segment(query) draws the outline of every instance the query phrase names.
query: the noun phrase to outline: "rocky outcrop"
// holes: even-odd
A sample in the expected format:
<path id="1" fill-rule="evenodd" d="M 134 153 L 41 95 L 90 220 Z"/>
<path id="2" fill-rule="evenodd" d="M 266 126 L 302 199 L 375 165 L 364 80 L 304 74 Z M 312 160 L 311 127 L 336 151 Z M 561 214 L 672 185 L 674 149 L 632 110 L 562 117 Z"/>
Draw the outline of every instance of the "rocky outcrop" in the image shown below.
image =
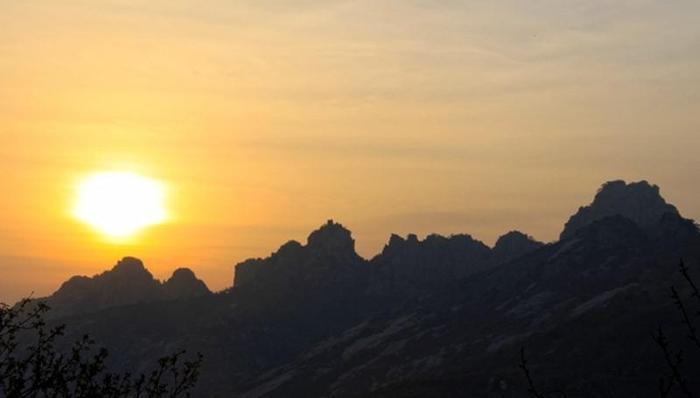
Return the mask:
<path id="1" fill-rule="evenodd" d="M 496 243 L 493 249 L 493 262 L 500 264 L 508 262 L 521 256 L 534 251 L 544 246 L 544 244 L 525 234 L 519 231 L 510 231 L 499 238 Z"/>
<path id="2" fill-rule="evenodd" d="M 310 234 L 306 246 L 294 241 L 288 242 L 266 259 L 249 259 L 235 266 L 234 287 L 247 290 L 258 290 L 265 295 L 297 295 L 304 292 L 309 293 L 320 290 L 328 290 L 339 289 L 344 291 L 355 288 L 365 273 L 366 262 L 355 252 L 355 244 L 350 232 L 340 224 L 330 221 Z"/>
<path id="3" fill-rule="evenodd" d="M 336 223 L 332 220 L 328 220 L 326 224 L 318 229 L 312 232 L 307 239 L 307 248 L 312 256 L 322 257 L 331 255 L 344 263 L 351 263 L 356 262 L 359 258 L 355 251 L 355 241 L 352 239 L 351 232 L 340 224 Z"/>
<path id="4" fill-rule="evenodd" d="M 97 311 L 108 308 L 169 299 L 187 298 L 209 294 L 209 290 L 203 282 L 195 277 L 193 272 L 188 269 L 178 269 L 169 280 L 163 283 L 155 279 L 139 259 L 131 257 L 125 257 L 116 264 L 112 269 L 92 277 L 82 276 L 74 276 L 67 281 L 53 294 L 43 300 L 52 308 L 51 316 L 60 316 Z"/>
<path id="5" fill-rule="evenodd" d="M 376 294 L 401 295 L 408 297 L 436 291 L 454 284 L 457 280 L 494 267 L 529 253 L 543 246 L 543 243 L 537 241 L 527 235 L 517 231 L 512 231 L 499 238 L 493 249 L 469 235 L 463 234 L 453 235 L 448 237 L 432 234 L 420 241 L 415 234 L 409 234 L 405 239 L 395 234 L 391 236 L 389 241 L 380 254 L 371 260 L 370 267 L 371 277 L 369 291 Z"/>
<path id="6" fill-rule="evenodd" d="M 177 268 L 169 279 L 163 283 L 164 296 L 168 299 L 184 299 L 203 296 L 211 293 L 210 291 L 204 282 L 196 277 L 193 271 L 188 268 Z"/>
<path id="7" fill-rule="evenodd" d="M 448 237 L 432 234 L 420 241 L 413 233 L 404 238 L 394 233 L 381 253 L 368 262 L 361 258 L 355 251 L 355 244 L 350 232 L 340 224 L 329 221 L 324 225 L 310 234 L 305 245 L 295 241 L 286 242 L 277 252 L 264 259 L 250 259 L 236 265 L 234 287 L 238 289 L 257 290 L 263 295 L 286 295 L 290 297 L 300 292 L 308 292 L 334 285 L 345 291 L 352 287 L 379 296 L 393 296 L 409 298 L 443 288 L 460 279 L 518 257 L 539 248 L 543 244 L 522 233 L 514 231 L 502 236 L 493 250 L 483 243 L 465 234 L 453 235 Z"/>
<path id="8" fill-rule="evenodd" d="M 656 227 L 665 214 L 670 213 L 678 215 L 676 207 L 667 203 L 660 194 L 659 186 L 652 185 L 645 181 L 627 184 L 624 180 L 617 180 L 603 184 L 590 205 L 582 207 L 568 221 L 560 236 L 561 240 L 570 238 L 581 228 L 595 221 L 609 216 L 620 215 L 633 221 L 645 230 L 649 231 Z"/>
<path id="9" fill-rule="evenodd" d="M 423 240 L 419 240 L 416 235 L 411 234 L 405 239 L 397 235 L 392 235 L 381 253 L 371 261 L 371 282 L 370 291 L 377 294 L 401 295 L 412 296 L 443 287 L 459 279 L 488 268 L 491 264 L 491 251 L 489 247 L 468 235 L 455 235 L 446 237 L 434 234 L 427 237 Z"/>

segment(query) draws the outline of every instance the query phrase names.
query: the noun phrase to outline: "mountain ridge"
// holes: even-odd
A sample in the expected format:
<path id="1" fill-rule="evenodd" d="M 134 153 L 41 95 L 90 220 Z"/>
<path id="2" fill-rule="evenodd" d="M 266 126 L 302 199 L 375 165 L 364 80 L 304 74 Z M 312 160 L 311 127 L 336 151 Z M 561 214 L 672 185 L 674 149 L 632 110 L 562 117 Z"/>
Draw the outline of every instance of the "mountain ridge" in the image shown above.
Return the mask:
<path id="1" fill-rule="evenodd" d="M 656 185 L 650 184 L 645 180 L 628 184 L 622 180 L 614 180 L 603 184 L 596 194 L 590 205 L 580 207 L 576 213 L 569 218 L 559 238 L 564 239 L 572 236 L 575 231 L 588 224 L 598 219 L 614 215 L 621 215 L 634 221 L 643 228 L 654 227 L 666 213 L 680 215 L 676 207 L 667 203 L 660 193 L 660 188 Z"/>
<path id="2" fill-rule="evenodd" d="M 175 270 L 170 278 L 162 282 L 155 279 L 145 266 L 142 261 L 134 257 L 124 257 L 114 265 L 112 269 L 92 276 L 74 276 L 62 284 L 56 292 L 45 298 L 37 300 L 44 301 L 52 307 L 50 315 L 56 317 L 85 312 L 93 312 L 109 308 L 152 301 L 163 300 L 185 299 L 207 295 L 212 293 L 203 281 L 197 278 L 189 268 L 179 268 Z"/>
<path id="3" fill-rule="evenodd" d="M 547 388 L 575 388 L 579 397 L 656 396 L 659 354 L 648 337 L 661 321 L 667 323 L 669 335 L 685 336 L 669 314 L 674 312 L 668 296 L 669 285 L 681 285 L 677 265 L 680 258 L 700 265 L 700 233 L 696 225 L 676 211 L 660 213 L 654 207 L 646 217 L 643 212 L 578 218 L 573 229 L 558 241 L 543 244 L 518 231 L 506 233 L 492 248 L 468 235 L 391 236 L 381 253 L 368 260 L 356 255 L 351 231 L 331 220 L 310 234 L 305 245 L 291 240 L 267 257 L 239 262 L 233 288 L 222 292 L 179 300 L 155 300 L 102 309 L 92 313 L 73 313 L 70 320 L 75 333 L 87 332 L 116 349 L 115 364 L 141 363 L 164 354 L 166 347 L 182 347 L 204 353 L 206 360 L 198 393 L 202 396 L 286 397 L 293 396 L 458 396 L 466 390 L 476 397 L 520 397 L 528 390 L 516 366 L 519 346 L 527 346 L 537 372 L 547 378 Z M 687 368 L 700 371 L 700 363 L 688 357 Z M 128 266 L 147 281 L 137 263 Z M 72 282 L 79 286 L 87 280 L 79 277 Z M 643 186 L 643 191 L 661 193 Z M 644 194 L 638 203 L 648 203 Z"/>

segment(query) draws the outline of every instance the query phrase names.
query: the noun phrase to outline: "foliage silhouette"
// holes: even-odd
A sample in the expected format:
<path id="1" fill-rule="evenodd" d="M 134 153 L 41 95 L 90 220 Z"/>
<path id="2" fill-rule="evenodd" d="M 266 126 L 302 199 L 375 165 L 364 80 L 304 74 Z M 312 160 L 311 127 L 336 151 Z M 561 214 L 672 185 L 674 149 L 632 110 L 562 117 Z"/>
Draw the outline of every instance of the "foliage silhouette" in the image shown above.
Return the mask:
<path id="1" fill-rule="evenodd" d="M 0 397 L 14 398 L 35 397 L 100 397 L 123 398 L 188 397 L 198 378 L 202 357 L 200 353 L 192 360 L 183 359 L 184 351 L 159 359 L 154 370 L 147 374 L 133 375 L 128 372 L 114 373 L 107 370 L 106 363 L 109 354 L 105 348 L 96 349 L 94 341 L 86 335 L 75 343 L 67 353 L 57 349 L 58 340 L 65 332 L 65 325 L 49 327 L 44 319 L 44 315 L 49 309 L 47 305 L 25 299 L 13 307 L 0 303 Z"/>

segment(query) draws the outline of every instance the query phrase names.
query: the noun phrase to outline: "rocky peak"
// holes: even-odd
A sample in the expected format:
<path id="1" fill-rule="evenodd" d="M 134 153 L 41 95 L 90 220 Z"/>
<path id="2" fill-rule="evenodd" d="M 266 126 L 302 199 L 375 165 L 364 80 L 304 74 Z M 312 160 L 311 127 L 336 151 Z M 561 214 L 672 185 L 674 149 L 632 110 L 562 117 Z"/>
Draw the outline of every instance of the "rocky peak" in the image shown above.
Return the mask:
<path id="1" fill-rule="evenodd" d="M 197 278 L 192 270 L 188 268 L 179 268 L 174 271 L 172 275 L 163 285 L 165 292 L 166 298 L 185 298 L 202 296 L 210 293 L 210 292 L 205 283 L 201 280 Z"/>
<path id="2" fill-rule="evenodd" d="M 132 278 L 153 280 L 153 276 L 145 267 L 141 260 L 133 257 L 124 257 L 109 271 L 104 272 L 101 276 L 106 276 L 122 278 Z"/>
<path id="3" fill-rule="evenodd" d="M 399 235 L 395 234 L 391 234 L 389 241 L 386 246 L 387 247 L 394 247 L 402 245 L 402 244 L 407 241 L 402 237 Z"/>
<path id="4" fill-rule="evenodd" d="M 511 231 L 499 237 L 493 249 L 494 262 L 498 264 L 507 262 L 542 247 L 544 244 L 525 234 L 519 231 Z"/>
<path id="5" fill-rule="evenodd" d="M 307 240 L 307 247 L 313 251 L 319 251 L 327 253 L 355 253 L 355 242 L 351 236 L 351 232 L 340 224 L 336 223 L 332 220 L 328 220 L 326 224 L 310 234 Z"/>
<path id="6" fill-rule="evenodd" d="M 293 291 L 326 288 L 333 285 L 343 285 L 347 281 L 357 279 L 362 271 L 359 266 L 365 262 L 355 251 L 355 243 L 351 236 L 351 232 L 340 224 L 331 220 L 310 234 L 305 246 L 295 241 L 288 242 L 267 258 L 261 259 L 250 259 L 236 265 L 233 286 L 264 291 L 268 294 L 276 294 Z"/>
<path id="7" fill-rule="evenodd" d="M 388 256 L 394 254 L 398 254 L 407 251 L 409 247 L 414 249 L 418 247 L 420 243 L 416 235 L 412 235 L 414 239 L 405 239 L 399 235 L 392 233 L 380 256 Z"/>
<path id="8" fill-rule="evenodd" d="M 158 282 L 146 268 L 141 260 L 133 257 L 123 257 L 112 269 L 92 277 L 82 276 L 74 276 L 67 281 L 52 295 L 45 299 L 52 308 L 52 316 L 60 316 L 81 313 L 93 312 L 107 308 L 152 301 L 199 296 L 210 293 L 204 282 L 198 279 L 190 269 L 182 268 L 175 271 L 170 279 L 164 283 Z"/>
<path id="9" fill-rule="evenodd" d="M 276 253 L 276 255 L 281 256 L 287 256 L 294 255 L 298 253 L 303 250 L 303 245 L 295 240 L 291 240 L 286 243 L 280 247 Z"/>
<path id="10" fill-rule="evenodd" d="M 194 273 L 191 269 L 184 267 L 183 268 L 179 268 L 174 271 L 171 277 L 168 281 L 181 280 L 187 281 L 192 280 L 196 280 L 196 277 Z"/>
<path id="11" fill-rule="evenodd" d="M 373 293 L 410 296 L 419 295 L 431 290 L 443 288 L 457 279 L 485 269 L 490 265 L 491 250 L 486 245 L 466 234 L 454 235 L 447 237 L 436 234 L 429 235 L 423 240 L 419 240 L 415 234 L 408 235 L 406 239 L 395 234 L 390 237 L 381 254 L 372 259 L 371 263 L 372 279 L 369 291 Z"/>
<path id="12" fill-rule="evenodd" d="M 603 184 L 590 205 L 579 208 L 578 212 L 570 218 L 561 234 L 561 239 L 566 239 L 575 235 L 576 231 L 593 222 L 608 217 L 618 215 L 628 218 L 644 229 L 649 229 L 655 227 L 666 213 L 678 214 L 677 209 L 672 205 L 667 203 L 661 195 L 659 187 L 644 181 L 628 184 L 624 181 L 618 180 Z"/>

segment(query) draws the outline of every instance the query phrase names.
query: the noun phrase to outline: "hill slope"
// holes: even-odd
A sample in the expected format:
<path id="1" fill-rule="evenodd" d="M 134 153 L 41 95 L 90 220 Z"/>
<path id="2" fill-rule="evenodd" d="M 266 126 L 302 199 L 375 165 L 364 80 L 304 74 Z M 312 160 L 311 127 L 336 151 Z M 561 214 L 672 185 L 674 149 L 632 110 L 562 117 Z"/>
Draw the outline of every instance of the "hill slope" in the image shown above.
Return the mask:
<path id="1" fill-rule="evenodd" d="M 198 392 L 201 396 L 290 397 L 327 396 L 363 396 L 412 397 L 433 396 L 526 397 L 526 386 L 517 368 L 519 347 L 527 347 L 532 368 L 546 389 L 566 388 L 570 397 L 657 396 L 657 378 L 664 370 L 650 336 L 659 323 L 665 324 L 670 335 L 684 337 L 668 295 L 669 285 L 683 286 L 676 270 L 681 257 L 690 265 L 700 264 L 700 234 L 693 221 L 685 219 L 661 198 L 659 190 L 645 183 L 628 184 L 615 182 L 604 185 L 592 204 L 571 218 L 560 241 L 544 245 L 516 231 L 505 235 L 493 249 L 467 235 L 415 237 L 392 236 L 382 253 L 367 261 L 356 254 L 350 230 L 331 221 L 310 234 L 306 244 L 291 241 L 266 258 L 247 260 L 236 267 L 235 286 L 224 292 L 176 300 L 151 300 L 147 293 L 114 305 L 73 310 L 67 321 L 76 335 L 88 332 L 112 348 L 114 365 L 136 368 L 178 348 L 204 352 L 205 362 Z M 695 358 L 687 358 L 686 370 L 697 373 L 700 367 Z M 119 278 L 94 277 L 104 284 L 121 283 Z M 76 301 L 54 301 L 59 312 Z M 138 270 L 142 286 L 155 286 Z M 620 198 L 635 211 L 629 211 L 616 200 Z"/>

